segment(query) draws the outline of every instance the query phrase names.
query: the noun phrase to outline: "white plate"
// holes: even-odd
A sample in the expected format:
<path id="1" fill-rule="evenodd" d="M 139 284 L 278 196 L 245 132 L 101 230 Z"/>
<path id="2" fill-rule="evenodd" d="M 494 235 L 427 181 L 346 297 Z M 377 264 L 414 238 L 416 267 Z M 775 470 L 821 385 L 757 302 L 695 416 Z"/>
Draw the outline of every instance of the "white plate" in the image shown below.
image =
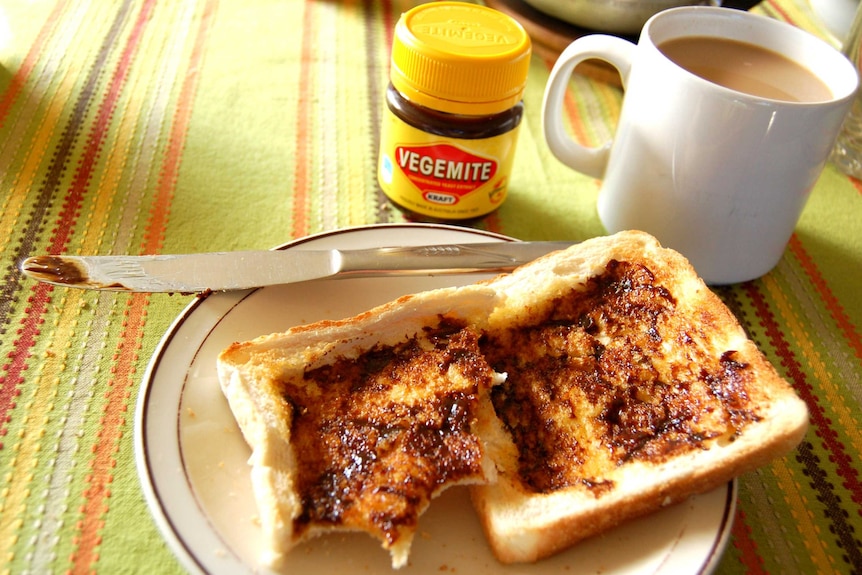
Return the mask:
<path id="1" fill-rule="evenodd" d="M 139 474 L 149 508 L 172 549 L 189 571 L 218 574 L 267 573 L 257 562 L 259 531 L 246 461 L 249 453 L 219 387 L 215 368 L 217 354 L 231 343 L 322 319 L 344 318 L 404 294 L 450 285 L 464 284 L 486 276 L 456 276 L 347 279 L 309 282 L 231 293 L 219 293 L 196 299 L 176 320 L 158 346 L 143 381 L 136 412 L 135 445 Z M 400 573 L 552 573 L 708 573 L 715 567 L 727 542 L 735 508 L 736 488 L 733 482 L 710 493 L 629 524 L 535 565 L 503 566 L 493 559 L 463 488 L 451 489 L 435 500 L 420 521 L 409 564 Z M 294 549 L 284 564 L 283 573 L 391 573 L 388 553 L 373 539 L 363 534 L 324 536 Z M 503 236 L 470 229 L 436 225 L 397 224 L 349 229 L 315 236 L 288 244 L 279 249 L 355 248 L 452 242 L 507 241 Z"/>

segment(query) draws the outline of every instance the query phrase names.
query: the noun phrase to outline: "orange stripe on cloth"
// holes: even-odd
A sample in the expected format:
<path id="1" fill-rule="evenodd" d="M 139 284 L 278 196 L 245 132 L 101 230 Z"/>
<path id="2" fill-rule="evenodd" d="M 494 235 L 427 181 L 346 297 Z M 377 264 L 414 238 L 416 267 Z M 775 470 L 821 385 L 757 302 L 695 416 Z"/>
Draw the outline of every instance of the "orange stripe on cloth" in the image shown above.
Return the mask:
<path id="1" fill-rule="evenodd" d="M 569 86 L 563 98 L 563 119 L 573 140 L 582 146 L 590 148 L 597 148 L 612 140 L 621 109 L 621 99 L 618 86 L 594 79 L 576 67 L 567 82 Z M 545 58 L 544 62 L 548 69 L 552 71 L 555 60 Z"/>
<path id="2" fill-rule="evenodd" d="M 75 104 L 75 110 L 69 123 L 63 133 L 62 142 L 52 160 L 48 174 L 39 193 L 40 199 L 23 235 L 28 240 L 21 243 L 17 256 L 28 254 L 34 238 L 38 235 L 42 220 L 54 196 L 59 196 L 60 176 L 68 160 L 71 143 L 83 123 L 83 116 L 108 53 L 110 44 L 118 33 L 119 27 L 125 16 L 126 6 L 122 6 L 99 52 L 95 63 L 86 80 L 82 95 Z M 10 412 L 15 406 L 14 399 L 21 393 L 17 386 L 24 381 L 22 373 L 28 369 L 27 361 L 40 329 L 52 291 L 38 284 L 32 288 L 25 317 L 21 320 L 17 338 L 9 355 L 10 361 L 2 366 L 3 375 L 0 375 L 0 438 L 5 434 Z M 77 223 L 78 211 L 83 191 L 80 186 L 72 186 L 63 203 L 63 207 L 56 219 L 48 244 L 49 253 L 55 254 L 64 251 Z M 20 283 L 14 279 L 6 287 L 6 294 L 10 299 L 20 288 Z M 99 148 L 102 140 L 91 136 L 87 145 Z"/>
<path id="3" fill-rule="evenodd" d="M 123 381 L 125 375 L 123 361 L 112 368 L 113 379 L 109 382 L 108 403 L 104 409 L 105 413 L 100 420 L 102 428 L 98 435 L 100 444 L 92 448 L 97 458 L 90 462 L 93 472 L 86 477 L 89 486 L 83 493 L 84 502 L 81 507 L 83 518 L 76 524 L 81 534 L 73 539 L 77 546 L 72 552 L 70 558 L 73 573 L 89 572 L 91 564 L 96 561 L 95 548 L 98 544 L 98 529 L 92 529 L 93 517 L 100 518 L 107 509 L 101 502 L 109 495 L 108 483 L 103 478 L 99 445 L 111 442 L 111 453 L 116 452 L 113 429 L 122 425 L 126 418 L 116 409 L 112 409 L 112 396 L 116 395 L 117 380 Z M 136 20 L 131 34 L 126 42 L 93 125 L 82 160 L 76 172 L 72 186 L 73 193 L 68 196 L 66 209 L 77 209 L 77 196 L 74 190 L 84 190 L 88 185 L 97 158 L 101 151 L 101 144 L 106 136 L 110 118 L 116 106 L 130 68 L 139 47 L 143 31 L 148 21 L 155 0 L 150 0 L 144 4 Z M 106 459 L 113 460 L 112 454 Z M 123 346 L 128 349 L 135 346 Z M 68 225 L 70 221 L 63 220 Z M 110 478 L 109 472 L 105 477 Z"/>
<path id="4" fill-rule="evenodd" d="M 862 504 L 862 484 L 857 471 L 852 464 L 853 459 L 841 440 L 832 420 L 828 417 L 827 412 L 790 345 L 757 282 L 748 282 L 742 286 L 755 308 L 770 344 L 780 359 L 781 366 L 797 393 L 807 403 L 812 428 L 829 457 L 829 461 L 835 466 L 835 471 L 843 479 L 842 483 L 856 505 Z M 832 523 L 830 529 L 840 537 L 846 536 L 851 530 L 846 524 L 846 517 L 839 514 L 828 517 Z M 823 502 L 834 498 L 831 487 L 824 483 L 817 483 L 812 480 L 812 487 L 819 491 L 818 496 Z M 765 282 L 771 281 L 768 275 L 761 280 Z"/>
<path id="5" fill-rule="evenodd" d="M 563 108 L 565 112 L 564 116 L 568 121 L 573 136 L 577 142 L 583 145 L 589 145 L 589 140 L 583 120 L 579 112 L 578 105 L 574 98 L 572 90 L 567 90 L 564 97 Z M 548 61 L 549 70 L 553 68 L 553 62 Z"/>
<path id="6" fill-rule="evenodd" d="M 55 24 L 66 5 L 67 1 L 59 1 L 52 10 L 20 67 L 12 78 L 9 86 L 0 102 L 0 128 L 4 125 L 8 113 L 26 83 L 47 40 L 53 30 Z"/>
<path id="7" fill-rule="evenodd" d="M 180 167 L 186 136 L 191 118 L 194 98 L 197 88 L 199 69 L 208 32 L 218 4 L 218 0 L 208 0 L 203 13 L 191 55 L 187 74 L 176 104 L 177 112 L 174 119 L 162 169 L 159 177 L 158 192 L 151 208 L 143 245 L 141 247 L 143 254 L 153 254 L 158 252 L 162 246 L 170 207 Z"/>
<path id="8" fill-rule="evenodd" d="M 300 75 L 298 84 L 299 94 L 297 109 L 295 160 L 292 207 L 293 211 L 293 236 L 296 238 L 308 235 L 310 229 L 309 218 L 310 154 L 309 140 L 311 136 L 312 93 L 313 89 L 311 73 L 314 49 L 314 1 L 308 0 L 304 4 L 302 23 L 302 39 Z"/>
<path id="9" fill-rule="evenodd" d="M 97 443 L 92 448 L 94 456 L 90 463 L 92 471 L 87 478 L 88 487 L 83 494 L 82 519 L 77 523 L 78 535 L 75 539 L 76 547 L 72 554 L 72 572 L 78 573 L 89 572 L 93 563 L 98 560 L 97 549 L 101 542 L 100 531 L 104 524 L 103 515 L 107 508 L 105 501 L 109 496 L 118 443 L 126 423 L 127 407 L 132 388 L 137 380 L 135 369 L 142 340 L 149 302 L 148 294 L 133 294 L 129 299 L 124 315 L 124 329 L 119 340 L 108 389 Z M 182 153 L 192 111 L 192 105 L 197 87 L 203 50 L 217 5 L 217 0 L 210 0 L 206 5 L 197 34 L 184 81 L 176 105 L 177 112 L 171 130 L 158 186 L 158 192 L 153 199 L 142 247 L 143 253 L 156 253 L 162 245 Z M 152 0 L 141 13 L 140 23 L 144 23 Z"/>
<path id="10" fill-rule="evenodd" d="M 854 351 L 857 358 L 862 359 L 862 339 L 845 311 L 820 272 L 814 260 L 804 247 L 796 234 L 793 234 L 788 247 L 798 260 L 806 274 L 816 288 L 817 292 L 839 328 L 847 343 Z"/>
<path id="11" fill-rule="evenodd" d="M 503 233 L 503 226 L 498 212 L 494 211 L 485 218 L 484 227 L 489 231 L 496 233 Z"/>

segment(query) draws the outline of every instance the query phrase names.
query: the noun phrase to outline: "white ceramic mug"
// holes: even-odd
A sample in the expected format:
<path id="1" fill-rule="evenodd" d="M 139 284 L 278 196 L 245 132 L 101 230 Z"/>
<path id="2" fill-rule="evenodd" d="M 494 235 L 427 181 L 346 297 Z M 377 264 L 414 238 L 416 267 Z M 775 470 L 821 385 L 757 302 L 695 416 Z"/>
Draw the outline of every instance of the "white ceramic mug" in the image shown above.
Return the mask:
<path id="1" fill-rule="evenodd" d="M 787 23 L 737 10 L 707 7 L 674 8 L 656 14 L 644 26 L 637 45 L 613 36 L 589 35 L 576 40 L 562 53 L 550 75 L 543 105 L 543 127 L 549 147 L 560 161 L 580 172 L 603 180 L 598 200 L 598 213 L 608 233 L 635 228 L 654 234 L 664 245 L 682 252 L 710 285 L 745 281 L 762 276 L 778 263 L 833 145 L 859 82 L 856 71 L 846 58 L 823 41 Z M 804 66 L 824 83 L 833 97 L 821 101 L 795 102 L 760 97 L 722 87 L 685 70 L 663 54 L 657 46 L 671 39 L 692 36 L 716 36 L 762 46 Z M 573 140 L 565 129 L 562 114 L 565 91 L 575 66 L 588 58 L 604 60 L 619 70 L 625 91 L 620 119 L 613 140 L 598 148 L 584 147 Z"/>

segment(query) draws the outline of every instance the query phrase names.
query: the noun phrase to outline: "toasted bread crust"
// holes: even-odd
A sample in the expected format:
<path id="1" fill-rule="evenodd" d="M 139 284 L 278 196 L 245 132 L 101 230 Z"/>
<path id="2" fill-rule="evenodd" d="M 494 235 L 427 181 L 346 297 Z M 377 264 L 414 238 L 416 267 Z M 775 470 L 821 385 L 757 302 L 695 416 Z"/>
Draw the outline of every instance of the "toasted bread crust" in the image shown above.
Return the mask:
<path id="1" fill-rule="evenodd" d="M 488 389 L 499 380 L 479 352 L 477 333 L 468 328 L 462 313 L 477 309 L 468 302 L 486 302 L 488 289 L 479 286 L 451 311 L 448 292 L 430 295 L 435 304 L 417 307 L 413 297 L 405 297 L 349 321 L 317 323 L 312 330 L 306 326 L 230 347 L 220 354 L 218 369 L 222 387 L 251 450 L 252 482 L 267 550 L 262 562 L 274 564 L 299 541 L 332 531 L 364 531 L 379 539 L 392 556 L 393 568 L 405 565 L 418 519 L 433 498 L 450 486 L 492 481 L 496 473 L 493 461 L 485 457 L 479 428 L 493 416 Z"/>
<path id="2" fill-rule="evenodd" d="M 536 561 L 622 522 L 708 490 L 793 448 L 808 426 L 806 406 L 755 347 L 726 306 L 702 282 L 684 258 L 641 232 L 622 232 L 545 256 L 510 273 L 478 284 L 409 295 L 347 320 L 315 323 L 228 347 L 219 358 L 219 380 L 251 449 L 252 481 L 273 558 L 302 538 L 343 526 L 316 521 L 304 526 L 297 522 L 308 509 L 298 488 L 297 452 L 291 438 L 299 397 L 284 401 L 286 381 L 308 382 L 308 374 L 364 362 L 370 350 L 392 350 L 443 321 L 465 327 L 480 338 L 476 358 L 487 359 L 485 382 L 477 389 L 470 431 L 481 439 L 482 465 L 444 484 L 470 483 L 473 502 L 495 555 L 504 563 Z M 389 539 L 386 531 L 360 521 L 348 527 L 364 529 L 381 538 L 393 554 L 393 566 L 405 563 L 412 531 Z M 490 367 L 507 374 L 508 380 L 490 391 Z M 457 375 L 439 383 L 457 390 Z M 312 379 L 314 388 L 326 386 L 326 378 Z M 416 506 L 416 517 L 424 509 L 425 501 Z"/>
<path id="3" fill-rule="evenodd" d="M 507 381 L 493 391 L 494 404 L 506 436 L 515 444 L 501 451 L 498 483 L 471 487 L 472 497 L 495 555 L 504 563 L 535 561 L 618 524 L 711 489 L 786 452 L 799 442 L 807 426 L 807 408 L 748 338 L 731 312 L 702 282 L 685 259 L 642 234 L 627 234 L 622 241 L 606 240 L 582 262 L 561 256 L 554 265 L 534 270 L 529 287 L 513 281 L 505 304 L 497 311 L 483 351 L 495 370 L 507 372 Z M 546 303 L 542 306 L 525 307 L 524 300 L 531 297 Z"/>

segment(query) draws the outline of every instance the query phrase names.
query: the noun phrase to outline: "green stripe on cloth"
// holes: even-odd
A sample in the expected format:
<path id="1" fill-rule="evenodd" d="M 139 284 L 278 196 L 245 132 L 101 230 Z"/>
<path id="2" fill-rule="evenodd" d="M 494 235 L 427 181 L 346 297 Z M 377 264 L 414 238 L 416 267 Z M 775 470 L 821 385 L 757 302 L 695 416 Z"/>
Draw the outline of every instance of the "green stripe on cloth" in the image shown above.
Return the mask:
<path id="1" fill-rule="evenodd" d="M 33 147 L 6 148 L 2 157 L 16 178 L 5 209 L 17 204 L 19 216 L 30 215 L 31 227 L 11 226 L 25 233 L 11 244 L 29 251 L 136 252 L 145 247 L 148 236 L 158 249 L 162 233 L 157 210 L 150 212 L 150 230 L 141 219 L 141 207 L 154 202 L 161 174 L 150 172 L 150 163 L 130 161 L 129 155 L 165 155 L 172 122 L 182 117 L 167 105 L 189 74 L 185 67 L 171 64 L 189 60 L 189 45 L 181 32 L 173 44 L 146 32 L 170 22 L 184 27 L 202 19 L 188 3 L 185 17 L 149 2 L 137 5 L 77 4 L 63 27 L 45 27 L 44 70 L 35 65 L 9 115 L 16 127 L 39 121 L 31 136 L 22 130 L 22 141 L 32 137 Z M 18 357 L 23 357 L 31 325 L 40 325 L 39 333 L 55 325 L 51 335 L 27 352 L 31 362 L 7 365 L 7 378 L 16 373 L 33 378 L 33 385 L 20 389 L 6 436 L 20 436 L 3 493 L 0 544 L 14 571 L 88 570 L 95 562 L 118 573 L 128 564 L 124 550 L 111 547 L 115 554 L 100 552 L 103 531 L 133 534 L 140 552 L 162 554 L 165 566 L 176 565 L 151 523 L 141 526 L 134 513 L 108 512 L 117 501 L 129 500 L 134 509 L 142 506 L 131 454 L 130 416 L 136 387 L 150 353 L 140 354 L 145 339 L 150 351 L 168 323 L 156 321 L 149 337 L 132 328 L 146 323 L 147 299 L 71 292 L 33 287 L 17 339 L 2 341 Z M 85 64 L 69 67 L 65 75 L 53 73 L 59 62 L 78 59 Z M 46 537 L 45 523 L 55 523 L 57 537 Z M 112 130 L 108 121 L 115 113 L 124 119 Z M 180 307 L 166 306 L 165 319 L 173 317 Z M 44 114 L 44 106 L 55 106 L 58 112 Z M 56 150 L 50 157 L 44 153 L 45 147 Z M 44 93 L 44 104 L 32 99 Z"/>

